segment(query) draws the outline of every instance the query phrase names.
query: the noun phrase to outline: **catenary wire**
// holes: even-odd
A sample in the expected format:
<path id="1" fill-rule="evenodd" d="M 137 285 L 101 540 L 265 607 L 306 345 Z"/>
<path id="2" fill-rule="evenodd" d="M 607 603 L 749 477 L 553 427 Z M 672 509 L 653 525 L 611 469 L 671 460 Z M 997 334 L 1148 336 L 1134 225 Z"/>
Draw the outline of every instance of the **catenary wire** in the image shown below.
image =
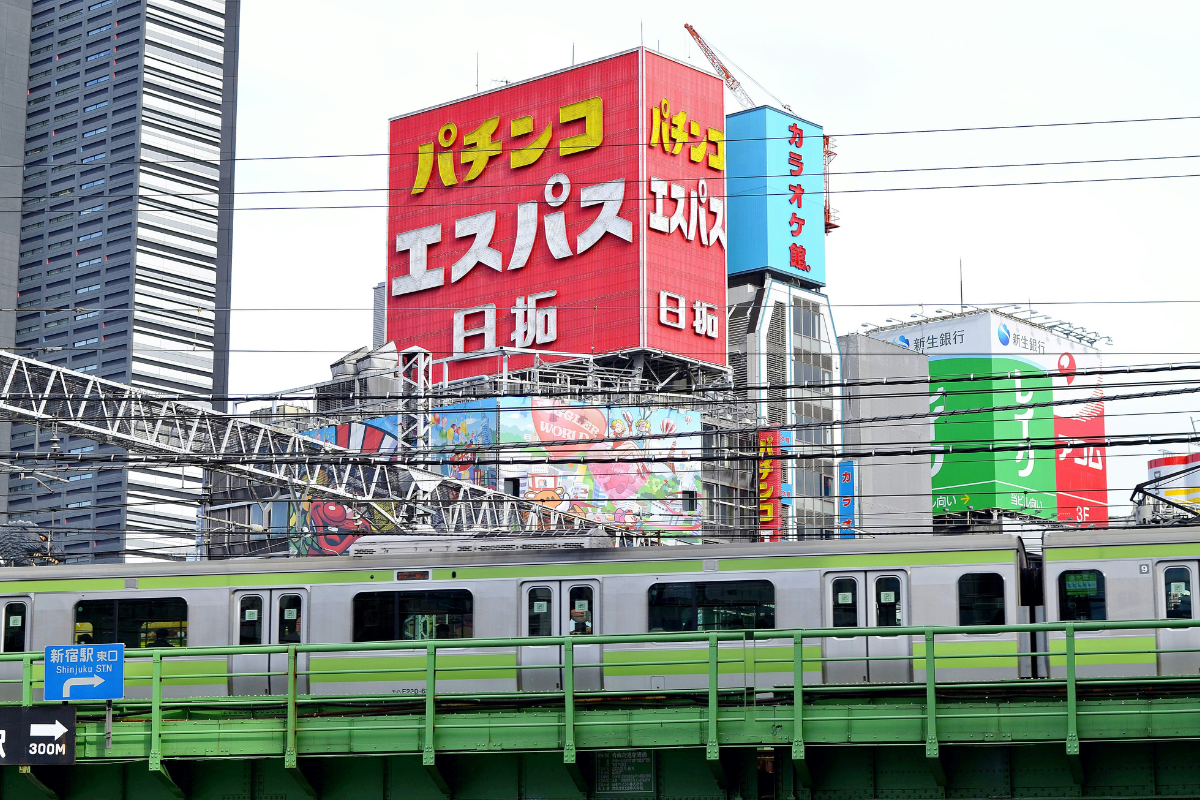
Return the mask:
<path id="1" fill-rule="evenodd" d="M 965 126 L 929 129 L 918 129 L 833 133 L 821 133 L 830 138 L 903 135 L 1048 128 L 1200 120 L 1200 114 L 1158 117 L 1111 119 L 982 126 Z M 391 152 L 326 154 L 279 156 L 245 156 L 213 159 L 143 160 L 125 163 L 203 163 L 254 162 L 289 160 L 315 160 L 324 159 L 389 157 L 395 155 L 417 155 L 418 151 L 397 151 Z M 723 141 L 781 141 L 790 140 L 790 136 L 727 138 Z M 639 142 L 602 143 L 596 147 L 649 147 L 650 145 Z M 461 148 L 455 149 L 451 148 L 444 151 L 459 154 L 470 149 Z M 19 168 L 24 165 L 11 164 L 0 167 Z M 554 148 L 548 145 L 547 150 Z"/>

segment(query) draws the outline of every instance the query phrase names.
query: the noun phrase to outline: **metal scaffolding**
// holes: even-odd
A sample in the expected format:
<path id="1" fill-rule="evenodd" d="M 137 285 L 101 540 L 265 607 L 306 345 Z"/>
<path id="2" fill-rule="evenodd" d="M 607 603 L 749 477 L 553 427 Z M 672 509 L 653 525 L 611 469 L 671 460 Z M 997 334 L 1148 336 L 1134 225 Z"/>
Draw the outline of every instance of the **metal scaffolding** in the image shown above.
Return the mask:
<path id="1" fill-rule="evenodd" d="M 128 455 L 109 453 L 70 454 L 55 452 L 20 453 L 21 461 L 92 464 L 112 462 L 150 463 L 162 467 L 196 466 L 278 488 L 295 499 L 320 498 L 370 504 L 393 526 L 389 532 L 456 534 L 542 534 L 553 531 L 591 532 L 624 539 L 630 532 L 495 491 L 393 460 L 394 456 L 359 453 L 279 427 L 216 412 L 198 403 L 181 401 L 0 350 L 0 372 L 3 376 L 0 419 L 33 424 L 123 448 Z M 429 366 L 417 358 L 412 367 L 415 395 L 424 396 Z M 415 408 L 412 416 L 418 428 L 423 414 Z"/>

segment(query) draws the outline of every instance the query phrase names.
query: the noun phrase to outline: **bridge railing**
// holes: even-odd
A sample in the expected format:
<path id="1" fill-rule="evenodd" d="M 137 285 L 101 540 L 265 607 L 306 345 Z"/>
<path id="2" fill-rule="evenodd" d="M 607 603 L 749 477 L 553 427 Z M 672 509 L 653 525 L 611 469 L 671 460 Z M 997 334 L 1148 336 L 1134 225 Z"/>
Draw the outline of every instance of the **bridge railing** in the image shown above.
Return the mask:
<path id="1" fill-rule="evenodd" d="M 149 713 L 152 761 L 160 749 L 165 725 L 200 707 L 253 710 L 256 715 L 277 717 L 286 742 L 285 759 L 294 764 L 299 717 L 339 705 L 382 709 L 395 731 L 418 731 L 424 744 L 423 759 L 432 764 L 439 706 L 487 708 L 488 701 L 511 701 L 561 709 L 561 717 L 550 721 L 512 723 L 560 728 L 565 759 L 573 763 L 575 734 L 583 726 L 615 723 L 581 717 L 580 706 L 670 697 L 687 701 L 697 714 L 685 721 L 703 726 L 709 757 L 715 759 L 721 713 L 731 707 L 769 707 L 779 720 L 779 706 L 791 707 L 793 757 L 803 759 L 804 726 L 842 718 L 822 709 L 822 697 L 883 691 L 923 696 L 924 704 L 887 718 L 923 726 L 927 756 L 938 755 L 938 722 L 979 716 L 963 704 L 964 689 L 1040 689 L 1060 705 L 1033 711 L 1018 706 L 988 713 L 990 717 L 1053 716 L 1064 720 L 1068 754 L 1077 754 L 1079 716 L 1078 689 L 1124 683 L 1200 687 L 1200 647 L 1158 647 L 1157 639 L 1127 634 L 1200 627 L 1200 619 L 1015 624 L 996 626 L 913 626 L 878 628 L 791 629 L 507 638 L 164 648 L 126 650 L 127 698 L 114 704 L 122 718 L 140 718 Z M 908 661 L 915 681 L 830 683 L 820 677 L 831 663 Z M 43 653 L 0 653 L 0 670 L 20 664 L 20 677 L 0 678 L 0 686 L 20 684 L 20 704 L 34 706 L 42 687 Z M 998 660 L 1042 658 L 1060 667 L 1054 677 L 1020 678 L 1016 669 L 1005 679 L 973 679 L 960 667 Z M 859 640 L 877 637 L 909 637 L 908 654 L 831 656 L 823 645 L 828 639 Z M 581 671 L 599 669 L 607 684 L 611 673 L 683 676 L 674 686 L 581 686 Z M 1157 664 L 1162 654 L 1196 655 L 1191 674 L 1160 674 Z M 519 675 L 558 669 L 559 679 L 554 689 L 523 690 Z M 233 656 L 278 656 L 279 668 L 233 671 Z M 234 680 L 248 678 L 277 679 L 274 691 L 233 695 Z M 1105 656 L 1126 667 L 1125 674 L 1079 675 L 1080 663 L 1103 664 Z M 1026 650 L 1014 645 L 1012 634 L 1046 635 L 1055 648 Z M 538 647 L 543 655 L 558 647 L 556 661 L 523 664 L 522 648 Z M 964 634 L 975 643 L 969 652 L 944 652 Z M 342 685 L 339 693 L 313 691 L 330 683 Z M 382 682 L 393 688 L 371 692 L 369 684 Z M 171 736 L 190 735 L 174 728 Z M 1195 713 L 1189 706 L 1176 713 Z"/>

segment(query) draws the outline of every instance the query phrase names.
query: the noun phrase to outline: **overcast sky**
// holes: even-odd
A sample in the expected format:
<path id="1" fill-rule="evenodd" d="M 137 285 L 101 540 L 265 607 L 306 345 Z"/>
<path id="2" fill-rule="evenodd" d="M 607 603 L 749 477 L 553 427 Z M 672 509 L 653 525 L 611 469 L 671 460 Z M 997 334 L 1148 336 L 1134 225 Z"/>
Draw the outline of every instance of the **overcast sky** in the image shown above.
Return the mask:
<path id="1" fill-rule="evenodd" d="M 707 64 L 682 27 L 688 21 L 759 84 L 744 82 L 755 103 L 772 103 L 768 91 L 832 135 L 879 131 L 1200 115 L 1200 3 L 1011 2 L 1007 3 L 586 3 L 420 4 L 398 0 L 245 0 L 242 9 L 238 157 L 383 153 L 389 117 L 472 94 L 478 53 L 480 89 L 549 72 L 579 62 L 644 44 L 704 68 Z M 1106 365 L 1195 360 L 1200 305 L 1162 303 L 1169 300 L 1200 300 L 1196 239 L 1200 177 L 1062 185 L 834 194 L 842 227 L 828 236 L 827 275 L 839 334 L 921 310 L 892 304 L 926 304 L 926 311 L 959 303 L 958 262 L 963 259 L 966 303 L 1021 302 L 1112 336 Z M 261 206 L 383 204 L 382 192 L 239 195 L 234 237 L 231 388 L 234 393 L 266 392 L 326 379 L 335 357 L 370 342 L 371 287 L 384 279 L 387 242 L 385 209 L 268 211 Z M 840 137 L 833 172 L 1200 155 L 1200 120 L 980 132 Z M 834 176 L 833 190 L 868 189 L 1200 173 L 1200 157 L 1120 163 Z M 236 188 L 241 193 L 305 189 L 380 189 L 386 185 L 386 158 L 239 163 Z M 1109 433 L 1189 432 L 1198 401 L 1184 398 L 1108 404 Z M 1156 447 L 1110 453 L 1111 500 L 1124 503 Z M 739 108 L 727 92 L 727 111 Z"/>

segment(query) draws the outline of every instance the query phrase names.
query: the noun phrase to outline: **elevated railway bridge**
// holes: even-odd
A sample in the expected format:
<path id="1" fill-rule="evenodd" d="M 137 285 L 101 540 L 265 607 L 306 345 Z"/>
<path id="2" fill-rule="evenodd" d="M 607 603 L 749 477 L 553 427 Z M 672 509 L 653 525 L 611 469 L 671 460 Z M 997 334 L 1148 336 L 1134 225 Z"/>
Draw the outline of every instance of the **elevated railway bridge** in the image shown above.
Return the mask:
<path id="1" fill-rule="evenodd" d="M 972 627 L 970 634 L 1024 633 L 1023 642 L 1050 641 L 1041 678 L 961 680 L 966 665 L 1006 666 L 1033 656 L 998 641 L 964 650 L 946 645 L 966 629 L 943 627 L 737 631 L 609 636 L 449 640 L 128 650 L 125 699 L 114 702 L 109 723 L 104 704 L 78 702 L 72 766 L 3 766 L 1 800 L 343 800 L 675 800 L 907 798 L 1197 797 L 1200 788 L 1200 674 L 1161 674 L 1153 665 L 1171 652 L 1156 647 L 1150 629 L 1198 627 L 1200 620 L 1145 620 Z M 909 661 L 914 682 L 835 684 L 821 680 L 832 665 L 864 656 L 831 657 L 824 640 L 879 636 L 912 636 L 911 655 L 866 656 L 866 660 Z M 44 707 L 42 653 L 0 654 L 7 708 Z M 645 673 L 685 676 L 686 689 L 600 690 L 609 677 Z M 1087 633 L 1117 629 L 1143 633 L 1141 650 Z M 557 656 L 524 667 L 518 651 L 535 645 Z M 522 671 L 537 671 L 545 680 L 513 680 Z M 361 690 L 373 685 L 410 687 L 381 693 Z M 760 676 L 766 672 L 779 679 L 767 688 Z"/>

